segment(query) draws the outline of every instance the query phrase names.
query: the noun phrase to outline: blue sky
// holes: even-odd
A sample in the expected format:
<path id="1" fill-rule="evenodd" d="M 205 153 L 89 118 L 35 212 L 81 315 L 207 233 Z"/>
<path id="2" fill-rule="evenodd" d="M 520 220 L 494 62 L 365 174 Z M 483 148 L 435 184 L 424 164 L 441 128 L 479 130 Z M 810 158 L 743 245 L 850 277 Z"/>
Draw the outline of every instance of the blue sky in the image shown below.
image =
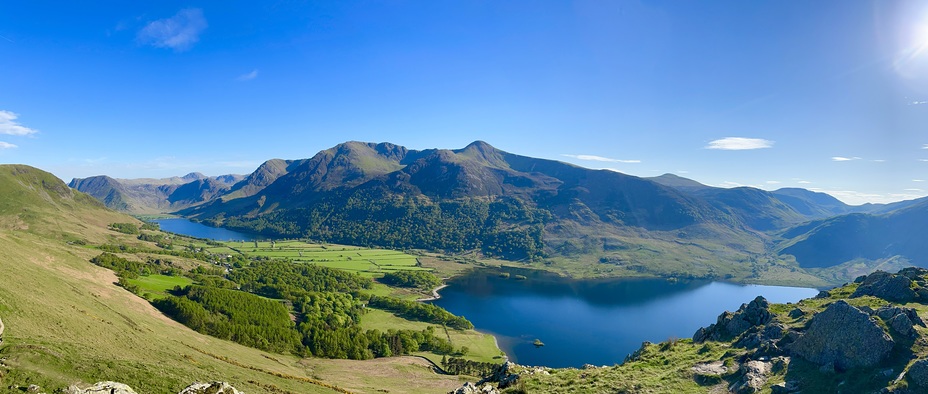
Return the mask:
<path id="1" fill-rule="evenodd" d="M 643 176 L 673 173 L 716 186 L 801 187 L 828 192 L 849 203 L 884 202 L 928 196 L 928 49 L 928 3 L 888 1 L 500 1 L 467 1 L 195 2 L 6 2 L 0 14 L 0 162 L 35 165 L 65 179 L 103 174 L 123 178 L 164 177 L 198 171 L 211 175 L 250 172 L 268 158 L 303 159 L 346 140 L 391 142 L 413 148 L 459 148 L 480 139 L 506 151 Z"/>

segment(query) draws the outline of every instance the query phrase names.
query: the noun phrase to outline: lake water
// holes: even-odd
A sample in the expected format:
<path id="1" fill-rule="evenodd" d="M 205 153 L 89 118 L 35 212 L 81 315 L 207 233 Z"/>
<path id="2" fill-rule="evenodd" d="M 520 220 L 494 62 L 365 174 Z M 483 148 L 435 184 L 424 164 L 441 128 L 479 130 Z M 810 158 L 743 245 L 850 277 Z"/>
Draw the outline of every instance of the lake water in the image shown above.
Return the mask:
<path id="1" fill-rule="evenodd" d="M 235 231 L 223 228 L 209 226 L 199 223 L 194 222 L 184 218 L 170 218 L 168 219 L 158 219 L 152 221 L 159 224 L 162 230 L 182 235 L 220 241 L 236 241 L 240 240 L 249 241 L 264 239 L 265 238 L 258 235 Z"/>
<path id="2" fill-rule="evenodd" d="M 553 367 L 579 367 L 584 364 L 609 365 L 621 363 L 626 355 L 638 349 L 643 341 L 660 342 L 672 338 L 690 338 L 697 329 L 715 322 L 719 314 L 726 310 L 734 311 L 760 294 L 773 303 L 793 302 L 816 295 L 819 290 L 807 288 L 743 285 L 705 281 L 669 281 L 661 279 L 595 280 L 571 280 L 536 271 L 509 271 L 529 277 L 525 280 L 500 277 L 498 271 L 483 270 L 452 280 L 435 303 L 455 314 L 465 316 L 481 331 L 494 334 L 500 346 L 514 362 L 527 365 L 543 365 Z M 546 345 L 536 348 L 532 343 L 537 337 Z"/>

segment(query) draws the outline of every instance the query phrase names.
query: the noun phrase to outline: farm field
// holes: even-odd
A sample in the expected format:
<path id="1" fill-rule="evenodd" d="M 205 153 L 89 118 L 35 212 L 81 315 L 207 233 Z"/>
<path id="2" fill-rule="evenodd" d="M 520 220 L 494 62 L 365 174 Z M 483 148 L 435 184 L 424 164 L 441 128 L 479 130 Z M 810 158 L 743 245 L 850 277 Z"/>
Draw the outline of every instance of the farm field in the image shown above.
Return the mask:
<path id="1" fill-rule="evenodd" d="M 430 270 L 420 266 L 415 256 L 399 251 L 383 249 L 372 249 L 354 246 L 309 243 L 302 241 L 278 241 L 238 242 L 222 242 L 223 247 L 212 247 L 207 249 L 211 252 L 218 253 L 236 252 L 251 257 L 287 258 L 293 261 L 309 263 L 356 272 L 367 277 L 379 277 L 387 272 L 407 270 Z"/>
<path id="2" fill-rule="evenodd" d="M 157 299 L 167 296 L 167 291 L 172 289 L 176 286 L 184 287 L 193 283 L 191 279 L 181 276 L 171 276 L 156 274 L 143 276 L 133 279 L 126 279 L 132 285 L 138 286 L 142 294 L 149 295 L 145 298 L 152 299 Z"/>
<path id="3" fill-rule="evenodd" d="M 374 308 L 367 308 L 366 312 L 361 319 L 361 327 L 365 330 L 377 329 L 383 331 L 395 329 L 422 330 L 429 326 L 433 326 L 439 332 L 446 335 L 456 349 L 465 347 L 469 350 L 462 358 L 480 362 L 491 362 L 500 363 L 504 355 L 498 348 L 492 335 L 478 332 L 474 330 L 457 330 L 449 328 L 446 332 L 441 326 L 427 323 L 407 320 L 396 316 L 390 312 Z M 417 352 L 416 355 L 422 356 L 440 365 L 442 356 L 429 352 Z"/>

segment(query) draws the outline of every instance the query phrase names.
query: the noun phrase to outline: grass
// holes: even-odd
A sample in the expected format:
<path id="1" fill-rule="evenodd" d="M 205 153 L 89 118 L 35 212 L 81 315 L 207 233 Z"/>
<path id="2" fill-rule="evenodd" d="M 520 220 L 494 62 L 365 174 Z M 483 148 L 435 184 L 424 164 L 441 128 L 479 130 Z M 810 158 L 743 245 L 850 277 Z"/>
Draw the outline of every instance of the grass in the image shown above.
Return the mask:
<path id="1" fill-rule="evenodd" d="M 126 383 L 141 393 L 176 393 L 193 381 L 227 380 L 242 392 L 334 393 L 331 385 L 359 393 L 430 393 L 451 391 L 462 383 L 459 377 L 437 375 L 421 360 L 405 357 L 363 361 L 304 359 L 291 355 L 272 354 L 197 333 L 163 315 L 143 299 L 115 285 L 117 279 L 112 271 L 92 265 L 88 260 L 101 252 L 74 242 L 149 245 L 129 236 L 106 230 L 107 225 L 116 222 L 134 222 L 134 218 L 107 210 L 89 196 L 72 192 L 55 176 L 22 166 L 0 166 L 0 283 L 0 315 L 6 327 L 0 353 L 0 393 L 22 393 L 20 388 L 36 383 L 45 392 L 53 392 L 73 384 L 85 385 L 104 380 Z"/>
<path id="2" fill-rule="evenodd" d="M 142 294 L 147 294 L 146 298 L 150 300 L 162 298 L 168 295 L 167 291 L 172 289 L 176 286 L 184 287 L 193 283 L 191 279 L 179 276 L 170 276 L 155 274 L 154 275 L 142 276 L 135 279 L 128 279 L 128 282 L 133 285 L 138 286 Z"/>
<path id="3" fill-rule="evenodd" d="M 373 308 L 368 308 L 366 313 L 362 316 L 361 327 L 366 330 L 375 329 L 383 331 L 394 329 L 423 330 L 432 325 L 440 335 L 446 335 L 456 349 L 466 347 L 470 350 L 462 357 L 475 361 L 501 363 L 504 355 L 498 348 L 492 335 L 480 333 L 474 330 L 463 330 L 447 329 L 447 335 L 442 327 L 432 324 L 407 320 L 397 316 L 389 312 Z M 415 354 L 427 358 L 437 364 L 441 363 L 442 355 L 428 352 L 420 352 Z"/>

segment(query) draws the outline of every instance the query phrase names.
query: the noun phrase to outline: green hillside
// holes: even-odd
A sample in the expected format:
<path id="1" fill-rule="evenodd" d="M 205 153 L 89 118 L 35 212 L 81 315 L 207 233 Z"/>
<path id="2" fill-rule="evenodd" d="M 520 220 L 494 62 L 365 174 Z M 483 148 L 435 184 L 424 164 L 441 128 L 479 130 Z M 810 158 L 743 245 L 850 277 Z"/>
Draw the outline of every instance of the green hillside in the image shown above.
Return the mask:
<path id="1" fill-rule="evenodd" d="M 199 334 L 166 317 L 144 300 L 117 286 L 114 272 L 87 262 L 101 252 L 84 245 L 109 243 L 114 244 L 143 245 L 135 236 L 107 230 L 109 223 L 134 222 L 132 218 L 103 208 L 101 204 L 85 194 L 73 191 L 52 175 L 30 167 L 5 165 L 0 167 L 0 285 L 0 316 L 5 326 L 0 352 L 0 392 L 20 392 L 33 383 L 50 392 L 71 385 L 110 380 L 126 383 L 142 393 L 174 393 L 195 381 L 223 380 L 246 392 L 332 393 L 334 387 L 354 392 L 444 392 L 460 384 L 460 378 L 434 374 L 423 359 L 401 357 L 364 361 L 308 359 L 265 352 Z"/>

